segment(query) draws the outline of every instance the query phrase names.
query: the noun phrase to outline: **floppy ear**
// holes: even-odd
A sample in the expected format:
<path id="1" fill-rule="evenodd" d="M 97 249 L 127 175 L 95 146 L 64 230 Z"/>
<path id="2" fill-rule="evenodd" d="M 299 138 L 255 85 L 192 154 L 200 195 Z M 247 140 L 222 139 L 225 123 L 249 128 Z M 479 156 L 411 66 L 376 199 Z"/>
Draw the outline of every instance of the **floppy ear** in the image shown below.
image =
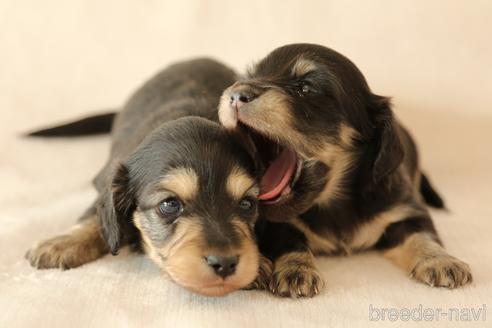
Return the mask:
<path id="1" fill-rule="evenodd" d="M 396 121 L 395 122 L 388 98 L 373 95 L 373 103 L 370 114 L 376 131 L 375 159 L 374 159 L 372 172 L 374 182 L 378 183 L 396 170 L 403 160 L 404 154 L 403 146 L 401 142 Z"/>
<path id="2" fill-rule="evenodd" d="M 131 216 L 135 208 L 135 201 L 130 187 L 128 170 L 126 166 L 120 165 L 117 169 L 112 181 L 110 188 L 101 194 L 99 203 L 97 209 L 98 216 L 101 224 L 103 237 L 108 245 L 112 254 L 117 255 L 120 246 L 128 241 L 132 225 L 131 220 Z"/>

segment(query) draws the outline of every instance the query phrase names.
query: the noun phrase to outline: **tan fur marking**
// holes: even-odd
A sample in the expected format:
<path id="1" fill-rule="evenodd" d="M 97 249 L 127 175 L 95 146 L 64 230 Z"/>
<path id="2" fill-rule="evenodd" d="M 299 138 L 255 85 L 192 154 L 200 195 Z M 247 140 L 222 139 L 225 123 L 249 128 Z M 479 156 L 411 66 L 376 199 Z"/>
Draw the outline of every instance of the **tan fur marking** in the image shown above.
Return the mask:
<path id="1" fill-rule="evenodd" d="M 419 213 L 414 208 L 403 204 L 394 207 L 384 212 L 380 213 L 370 221 L 362 225 L 356 230 L 349 243 L 349 248 L 353 251 L 367 249 L 374 245 L 380 238 L 388 225 L 406 218 L 410 215 L 414 215 Z"/>
<path id="2" fill-rule="evenodd" d="M 238 200 L 245 196 L 246 192 L 250 196 L 255 197 L 258 195 L 259 189 L 257 188 L 253 188 L 255 181 L 252 177 L 243 170 L 237 167 L 235 167 L 229 175 L 227 179 L 226 186 L 227 191 L 232 198 Z"/>
<path id="3" fill-rule="evenodd" d="M 293 252 L 283 255 L 276 260 L 274 264 L 274 270 L 270 284 L 270 288 L 271 292 L 279 296 L 286 297 L 312 297 L 318 294 L 324 285 L 323 280 L 314 263 L 314 255 L 309 251 L 304 252 Z"/>
<path id="4" fill-rule="evenodd" d="M 418 281 L 422 282 L 431 286 L 440 287 L 455 288 L 472 282 L 472 277 L 470 268 L 467 264 L 456 258 L 450 255 L 427 233 L 415 233 L 406 239 L 404 243 L 383 253 L 383 255 Z"/>
<path id="5" fill-rule="evenodd" d="M 244 286 L 251 284 L 256 279 L 260 285 L 265 283 L 266 277 L 261 275 L 266 275 L 269 271 L 271 275 L 271 268 L 268 270 L 268 260 L 260 255 L 257 244 L 246 223 L 238 219 L 233 219 L 233 224 L 236 228 L 243 236 L 239 251 L 232 251 L 236 254 L 240 254 L 240 260 L 236 275 L 240 275 L 238 279 L 243 282 L 250 281 Z"/>
<path id="6" fill-rule="evenodd" d="M 238 122 L 236 110 L 232 108 L 230 103 L 231 91 L 231 87 L 230 87 L 224 91 L 220 99 L 219 107 L 218 108 L 218 112 L 219 120 L 223 126 L 229 129 L 234 129 L 237 125 Z"/>
<path id="7" fill-rule="evenodd" d="M 244 222 L 237 220 L 233 220 L 233 224 L 241 234 L 242 238 L 241 245 L 237 248 L 230 248 L 226 250 L 219 250 L 208 247 L 204 239 L 202 226 L 199 218 L 191 217 L 179 217 L 176 229 L 164 246 L 157 247 L 142 228 L 143 214 L 136 212 L 134 216 L 134 223 L 141 233 L 145 251 L 153 261 L 177 283 L 195 292 L 212 296 L 224 295 L 233 291 L 250 285 L 258 275 L 259 265 L 259 251 L 248 228 Z M 205 257 L 212 254 L 222 256 L 239 256 L 240 260 L 236 269 L 236 273 L 224 279 L 215 274 L 205 261 Z"/>
<path id="8" fill-rule="evenodd" d="M 324 144 L 323 151 L 320 156 L 322 162 L 330 168 L 327 174 L 327 181 L 328 181 L 320 195 L 316 198 L 315 203 L 321 206 L 327 206 L 333 198 L 339 198 L 344 196 L 344 186 L 342 185 L 342 181 L 347 171 L 353 163 L 353 156 L 348 152 L 341 148 L 341 147 L 329 144 Z"/>
<path id="9" fill-rule="evenodd" d="M 416 212 L 412 207 L 401 205 L 379 214 L 373 219 L 367 223 L 359 227 L 354 233 L 349 240 L 345 241 L 325 233 L 321 234 L 314 232 L 298 218 L 290 222 L 306 236 L 309 248 L 316 254 L 330 254 L 342 252 L 348 254 L 372 247 L 379 239 L 384 232 L 387 226 L 392 223 L 397 222 Z"/>
<path id="10" fill-rule="evenodd" d="M 281 91 L 277 89 L 269 89 L 251 102 L 241 107 L 237 113 L 230 105 L 230 92 L 241 89 L 241 85 L 236 85 L 227 90 L 223 94 L 219 108 L 219 119 L 224 126 L 231 129 L 236 127 L 238 120 L 265 135 L 282 144 L 286 144 L 291 148 L 295 149 L 303 157 L 308 157 L 305 153 L 304 145 L 300 142 L 305 138 L 293 128 L 292 129 L 295 118 L 292 113 L 292 109 L 287 96 Z M 281 141 L 278 137 L 281 136 Z"/>
<path id="11" fill-rule="evenodd" d="M 342 123 L 339 128 L 339 138 L 342 143 L 342 147 L 346 149 L 349 149 L 353 147 L 354 141 L 359 135 L 357 131 L 351 127 L 344 123 Z"/>
<path id="12" fill-rule="evenodd" d="M 316 64 L 312 61 L 302 57 L 297 60 L 292 69 L 292 74 L 297 77 L 300 77 L 305 75 L 317 69 L 317 68 Z"/>
<path id="13" fill-rule="evenodd" d="M 260 97 L 255 100 L 254 109 L 250 113 L 247 108 L 240 111 L 240 117 L 243 112 L 247 119 L 255 121 L 255 128 L 258 124 L 258 128 L 274 129 L 279 132 L 289 132 L 281 129 L 291 128 L 293 119 L 290 112 L 290 106 L 284 94 L 277 90 L 271 89 L 262 94 Z M 279 126 L 275 126 L 278 122 Z"/>
<path id="14" fill-rule="evenodd" d="M 270 89 L 264 93 L 252 102 L 242 107 L 239 112 L 239 118 L 241 122 L 252 127 L 264 135 L 268 136 L 278 143 L 285 144 L 296 151 L 302 157 L 307 158 L 303 142 L 301 141 L 305 139 L 303 135 L 298 132 L 293 128 L 295 119 L 292 113 L 292 109 L 287 96 L 280 91 L 275 89 Z"/>
<path id="15" fill-rule="evenodd" d="M 319 206 L 328 205 L 331 199 L 342 197 L 344 196 L 344 187 L 341 182 L 343 179 L 347 171 L 353 163 L 353 157 L 350 151 L 358 134 L 354 129 L 345 124 L 341 124 L 339 128 L 338 140 L 340 140 L 340 144 L 336 144 L 328 142 L 325 143 L 320 147 L 321 151 L 318 159 L 330 168 L 327 174 L 327 181 L 328 181 L 323 190 L 315 201 Z"/>
<path id="16" fill-rule="evenodd" d="M 142 228 L 142 224 L 141 222 L 142 218 L 141 216 L 142 214 L 136 211 L 133 215 L 133 221 L 135 225 L 140 232 L 140 235 L 142 239 L 142 245 L 144 249 L 144 250 L 148 255 L 159 267 L 164 268 L 164 263 L 163 258 L 159 257 L 157 249 L 154 246 L 150 238 L 149 237 Z"/>
<path id="17" fill-rule="evenodd" d="M 190 168 L 178 168 L 171 171 L 164 177 L 160 183 L 162 187 L 175 193 L 182 199 L 187 200 L 191 200 L 196 196 L 199 187 L 198 182 L 198 177 L 196 173 Z"/>
<path id="18" fill-rule="evenodd" d="M 337 252 L 338 248 L 337 244 L 332 241 L 337 241 L 337 238 L 324 235 L 320 235 L 315 233 L 306 225 L 300 220 L 297 218 L 290 222 L 293 225 L 298 229 L 306 236 L 308 244 L 309 249 L 316 254 L 332 254 Z"/>
<path id="19" fill-rule="evenodd" d="M 108 253 L 109 249 L 100 234 L 100 228 L 95 215 L 88 218 L 76 225 L 66 234 L 62 235 L 46 240 L 31 248 L 26 255 L 31 265 L 39 269 L 55 268 L 66 269 L 74 268 L 97 259 Z"/>

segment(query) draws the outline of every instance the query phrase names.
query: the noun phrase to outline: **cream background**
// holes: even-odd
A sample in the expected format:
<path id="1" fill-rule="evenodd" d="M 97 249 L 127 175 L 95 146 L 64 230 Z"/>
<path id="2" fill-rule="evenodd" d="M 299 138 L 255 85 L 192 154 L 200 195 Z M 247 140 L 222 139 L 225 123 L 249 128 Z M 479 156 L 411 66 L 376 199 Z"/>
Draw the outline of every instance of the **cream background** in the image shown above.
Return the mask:
<path id="1" fill-rule="evenodd" d="M 377 325 L 368 319 L 369 304 L 381 307 L 477 307 L 488 304 L 487 322 L 471 323 L 476 327 L 490 325 L 492 302 L 491 219 L 492 183 L 490 143 L 492 136 L 492 1 L 421 0 L 415 1 L 185 1 L 52 1 L 0 0 L 0 296 L 0 326 L 5 327 L 78 327 L 115 325 L 133 327 L 216 327 L 232 325 L 238 327 L 340 326 L 361 327 Z M 475 281 L 471 287 L 453 291 L 433 289 L 412 282 L 401 272 L 373 253 L 346 258 L 323 258 L 318 261 L 327 283 L 326 291 L 314 299 L 293 301 L 275 298 L 260 292 L 239 292 L 224 298 L 214 299 L 193 295 L 164 280 L 154 266 L 144 257 L 131 254 L 105 258 L 75 270 L 60 272 L 56 270 L 34 271 L 21 257 L 34 241 L 62 232 L 69 227 L 95 195 L 89 181 L 105 161 L 109 142 L 105 137 L 49 141 L 20 139 L 18 134 L 31 128 L 122 104 L 131 91 L 160 68 L 176 60 L 208 54 L 240 70 L 276 47 L 290 42 L 313 42 L 330 46 L 352 59 L 364 73 L 375 93 L 393 96 L 395 111 L 419 141 L 424 166 L 449 204 L 452 213 L 435 213 L 436 224 L 448 249 L 472 265 Z M 442 319 L 430 325 L 451 326 L 449 321 Z M 386 325 L 394 327 L 411 323 L 385 321 Z"/>

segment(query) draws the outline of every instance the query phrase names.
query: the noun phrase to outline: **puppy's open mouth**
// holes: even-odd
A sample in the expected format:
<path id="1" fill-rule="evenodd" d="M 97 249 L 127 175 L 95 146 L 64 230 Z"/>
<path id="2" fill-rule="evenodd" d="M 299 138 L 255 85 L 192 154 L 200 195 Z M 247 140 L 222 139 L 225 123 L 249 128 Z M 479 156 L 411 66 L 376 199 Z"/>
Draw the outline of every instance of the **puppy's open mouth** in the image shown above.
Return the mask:
<path id="1" fill-rule="evenodd" d="M 260 194 L 257 198 L 264 204 L 274 204 L 286 199 L 292 194 L 293 188 L 299 177 L 302 167 L 303 162 L 295 151 L 281 144 L 275 140 L 240 122 L 238 127 L 247 135 L 253 149 L 254 156 L 260 167 L 264 170 L 260 183 Z"/>

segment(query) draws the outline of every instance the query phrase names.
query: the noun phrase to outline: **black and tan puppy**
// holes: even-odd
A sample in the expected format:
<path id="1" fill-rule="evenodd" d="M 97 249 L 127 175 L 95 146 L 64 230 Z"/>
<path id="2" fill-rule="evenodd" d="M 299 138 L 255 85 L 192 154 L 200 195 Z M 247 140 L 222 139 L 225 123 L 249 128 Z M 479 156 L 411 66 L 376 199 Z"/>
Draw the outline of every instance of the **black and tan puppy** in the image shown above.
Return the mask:
<path id="1" fill-rule="evenodd" d="M 285 222 L 257 224 L 261 250 L 274 261 L 274 272 L 270 287 L 272 292 L 284 296 L 312 296 L 318 292 L 323 283 L 313 261 L 313 254 L 347 254 L 373 248 L 380 250 L 382 254 L 418 281 L 434 286 L 453 288 L 470 283 L 472 279 L 469 266 L 446 252 L 437 234 L 425 203 L 442 207 L 442 202 L 420 170 L 416 147 L 409 134 L 394 118 L 388 99 L 371 92 L 362 74 L 351 61 L 335 51 L 318 45 L 306 44 L 293 44 L 276 49 L 252 68 L 248 74 L 224 92 L 219 109 L 219 117 L 225 127 L 247 131 L 255 141 L 258 156 L 268 168 L 260 183 L 260 214 L 268 219 Z"/>
<path id="2" fill-rule="evenodd" d="M 201 59 L 176 64 L 159 73 L 135 93 L 116 117 L 112 130 L 112 145 L 110 157 L 106 165 L 94 180 L 99 197 L 74 228 L 67 233 L 39 243 L 28 252 L 27 257 L 33 266 L 39 268 L 73 268 L 94 260 L 110 252 L 115 255 L 123 244 L 141 244 L 149 257 L 177 283 L 198 293 L 209 295 L 223 295 L 240 288 L 249 287 L 262 287 L 270 276 L 269 262 L 259 255 L 253 229 L 258 213 L 256 197 L 258 193 L 253 161 L 241 145 L 240 139 L 228 132 L 217 123 L 217 106 L 221 92 L 235 80 L 235 73 L 213 60 Z"/>

